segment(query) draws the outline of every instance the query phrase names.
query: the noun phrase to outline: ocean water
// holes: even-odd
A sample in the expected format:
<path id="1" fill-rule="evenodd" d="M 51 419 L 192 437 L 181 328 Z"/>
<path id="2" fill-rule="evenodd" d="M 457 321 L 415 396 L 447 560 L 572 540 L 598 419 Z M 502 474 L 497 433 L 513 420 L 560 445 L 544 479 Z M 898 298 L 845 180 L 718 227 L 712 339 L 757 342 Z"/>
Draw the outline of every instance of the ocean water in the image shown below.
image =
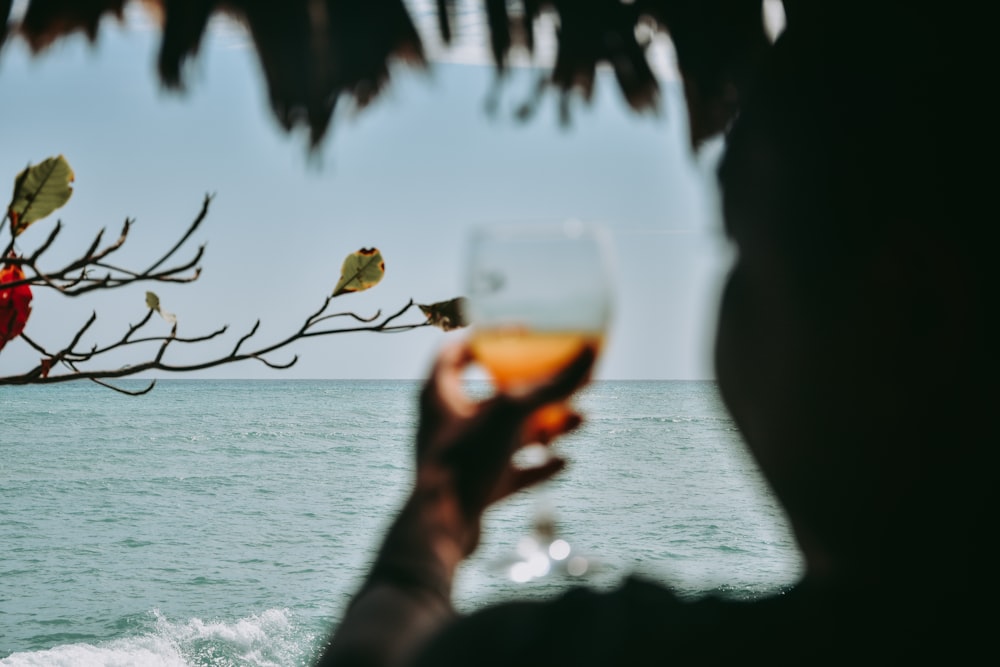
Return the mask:
<path id="1" fill-rule="evenodd" d="M 418 383 L 394 381 L 227 381 L 167 380 L 146 397 L 127 397 L 85 382 L 45 387 L 0 387 L 0 665 L 307 666 L 358 585 L 384 529 L 405 496 L 412 471 L 411 448 Z M 713 589 L 745 597 L 786 588 L 799 577 L 801 564 L 783 516 L 745 452 L 711 382 L 596 382 L 578 400 L 588 417 L 585 427 L 557 445 L 571 466 L 543 490 L 518 496 L 487 515 L 482 547 L 459 573 L 455 603 L 465 611 L 509 597 L 553 595 L 572 585 L 612 586 L 629 572 L 655 578 L 693 596 Z M 589 566 L 581 577 L 561 569 L 519 584 L 513 566 L 540 506 L 553 513 L 560 538 Z"/>

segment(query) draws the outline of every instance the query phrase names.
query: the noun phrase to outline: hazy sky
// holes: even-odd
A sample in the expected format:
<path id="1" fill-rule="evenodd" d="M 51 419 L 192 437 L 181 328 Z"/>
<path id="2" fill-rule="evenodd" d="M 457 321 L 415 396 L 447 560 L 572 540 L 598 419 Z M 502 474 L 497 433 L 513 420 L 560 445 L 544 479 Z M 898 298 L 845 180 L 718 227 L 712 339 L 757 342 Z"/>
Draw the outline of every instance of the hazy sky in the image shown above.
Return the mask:
<path id="1" fill-rule="evenodd" d="M 592 106 L 576 105 L 571 128 L 559 126 L 553 95 L 527 125 L 512 117 L 539 72 L 528 68 L 516 69 L 495 116 L 483 111 L 494 73 L 466 51 L 424 73 L 399 68 L 387 93 L 362 114 L 339 114 L 317 160 L 308 158 L 304 135 L 283 135 L 271 117 L 256 57 L 237 30 L 216 24 L 189 75 L 186 95 L 162 92 L 154 74 L 157 35 L 134 25 L 129 31 L 109 21 L 94 48 L 81 37 L 67 40 L 32 60 L 20 40 L 10 40 L 0 56 L 0 191 L 8 191 L 18 170 L 51 155 L 64 153 L 76 172 L 75 194 L 58 215 L 66 227 L 52 258 L 78 255 L 102 225 L 114 237 L 126 215 L 139 220 L 119 263 L 144 265 L 179 235 L 198 210 L 205 192 L 216 194 L 210 215 L 194 241 L 208 243 L 201 280 L 186 286 L 139 286 L 72 300 L 38 287 L 26 333 L 55 348 L 96 309 L 99 319 L 92 342 L 108 342 L 145 314 L 144 291 L 152 288 L 179 318 L 181 335 L 205 333 L 228 323 L 232 332 L 225 349 L 259 317 L 264 321 L 256 338 L 262 343 L 290 334 L 334 287 L 344 255 L 363 246 L 379 246 L 388 265 L 385 280 L 367 293 L 340 297 L 338 307 L 366 314 L 399 308 L 411 297 L 425 303 L 459 295 L 462 249 L 468 228 L 480 222 L 579 219 L 603 223 L 611 229 L 618 262 L 616 316 L 599 378 L 709 378 L 715 298 L 728 251 L 717 221 L 711 153 L 694 160 L 686 147 L 678 84 L 665 76 L 663 112 L 657 117 L 629 114 L 608 72 L 602 74 Z M 273 357 L 279 362 L 299 353 L 299 365 L 279 374 L 252 362 L 220 367 L 202 377 L 422 378 L 436 348 L 452 334 L 427 329 L 394 335 L 360 333 L 313 339 Z M 0 375 L 22 371 L 38 355 L 17 340 L 0 354 Z M 35 225 L 18 239 L 20 251 L 31 251 L 50 232 L 55 216 Z M 175 351 L 168 361 L 193 361 L 220 351 L 209 347 Z"/>

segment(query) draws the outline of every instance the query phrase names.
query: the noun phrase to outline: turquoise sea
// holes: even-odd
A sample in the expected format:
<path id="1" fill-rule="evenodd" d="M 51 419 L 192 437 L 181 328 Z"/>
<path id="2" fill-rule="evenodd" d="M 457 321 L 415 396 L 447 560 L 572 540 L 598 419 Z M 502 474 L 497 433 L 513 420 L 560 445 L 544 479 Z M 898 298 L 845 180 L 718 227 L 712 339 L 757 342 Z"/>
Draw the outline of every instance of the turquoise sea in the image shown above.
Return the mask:
<path id="1" fill-rule="evenodd" d="M 307 665 L 361 579 L 382 531 L 405 495 L 412 470 L 410 451 L 419 383 L 407 381 L 240 381 L 166 380 L 144 397 L 127 397 L 88 383 L 43 387 L 0 387 L 0 666 Z M 746 454 L 711 382 L 604 382 L 589 387 L 578 401 L 588 416 L 587 426 L 558 444 L 571 466 L 544 490 L 513 499 L 487 516 L 483 544 L 457 580 L 457 604 L 466 611 L 509 596 L 548 596 L 577 583 L 606 588 L 633 571 L 654 577 L 692 595 L 718 589 L 740 596 L 758 595 L 790 585 L 802 567 L 784 519 Z M 558 570 L 523 584 L 512 581 L 510 566 L 539 506 L 552 509 L 559 535 L 589 567 L 579 578 Z"/>

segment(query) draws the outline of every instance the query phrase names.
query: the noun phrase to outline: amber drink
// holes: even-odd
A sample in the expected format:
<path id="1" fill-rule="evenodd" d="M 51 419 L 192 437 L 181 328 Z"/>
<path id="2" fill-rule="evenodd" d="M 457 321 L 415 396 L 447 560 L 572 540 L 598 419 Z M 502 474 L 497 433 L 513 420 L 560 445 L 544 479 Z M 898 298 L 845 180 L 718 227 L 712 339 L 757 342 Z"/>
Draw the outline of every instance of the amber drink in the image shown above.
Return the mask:
<path id="1" fill-rule="evenodd" d="M 610 318 L 611 300 L 607 242 L 603 231 L 593 226 L 570 221 L 558 224 L 492 226 L 476 229 L 470 241 L 467 289 L 472 330 L 471 345 L 475 359 L 488 371 L 498 391 L 512 391 L 549 380 L 589 347 L 599 350 Z M 566 412 L 548 410 L 552 422 Z"/>

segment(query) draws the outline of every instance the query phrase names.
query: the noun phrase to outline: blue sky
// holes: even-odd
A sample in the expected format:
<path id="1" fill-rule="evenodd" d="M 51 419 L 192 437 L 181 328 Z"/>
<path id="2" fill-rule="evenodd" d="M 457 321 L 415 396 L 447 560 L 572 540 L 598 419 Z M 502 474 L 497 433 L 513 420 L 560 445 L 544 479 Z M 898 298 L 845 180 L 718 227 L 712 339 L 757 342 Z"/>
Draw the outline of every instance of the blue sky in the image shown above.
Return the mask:
<path id="1" fill-rule="evenodd" d="M 27 164 L 62 152 L 76 170 L 76 193 L 58 215 L 66 226 L 52 259 L 78 254 L 102 225 L 114 236 L 126 215 L 138 219 L 121 262 L 141 266 L 176 238 L 198 210 L 204 193 L 216 194 L 209 217 L 194 241 L 208 245 L 202 278 L 187 286 L 155 285 L 165 308 L 177 314 L 182 335 L 205 333 L 227 323 L 240 333 L 262 318 L 258 339 L 264 343 L 292 332 L 334 287 L 344 255 L 363 246 L 379 246 L 388 265 L 385 280 L 369 292 L 339 298 L 339 306 L 365 314 L 398 308 L 412 297 L 424 303 L 459 295 L 462 249 L 468 228 L 484 222 L 581 219 L 608 225 L 617 253 L 616 316 L 599 378 L 709 378 L 715 300 L 728 252 L 718 221 L 712 172 L 716 145 L 695 160 L 687 150 L 678 84 L 664 77 L 665 101 L 658 117 L 629 114 L 609 74 L 602 72 L 592 105 L 577 104 L 570 128 L 559 126 L 553 96 L 526 125 L 512 115 L 538 71 L 516 67 L 495 116 L 483 111 L 494 73 L 475 53 L 463 52 L 425 72 L 397 69 L 389 90 L 361 114 L 341 113 L 316 159 L 307 156 L 305 135 L 281 133 L 271 116 L 256 57 L 237 29 L 216 23 L 189 75 L 186 95 L 163 92 L 154 75 L 157 36 L 134 20 L 128 30 L 109 21 L 95 47 L 75 37 L 32 59 L 18 39 L 9 41 L 0 56 L 0 190 Z M 280 374 L 248 361 L 201 374 L 205 377 L 422 378 L 438 345 L 454 334 L 428 329 L 396 335 L 351 334 L 304 341 L 274 358 L 280 362 L 298 352 L 299 365 Z M 144 314 L 144 285 L 74 300 L 37 288 L 27 334 L 56 348 L 95 309 L 100 317 L 92 341 L 110 341 Z M 0 354 L 0 375 L 18 372 L 38 356 L 18 340 Z M 19 249 L 30 252 L 49 231 L 55 216 L 21 235 Z M 175 362 L 190 362 L 218 351 L 207 346 L 174 353 Z"/>

